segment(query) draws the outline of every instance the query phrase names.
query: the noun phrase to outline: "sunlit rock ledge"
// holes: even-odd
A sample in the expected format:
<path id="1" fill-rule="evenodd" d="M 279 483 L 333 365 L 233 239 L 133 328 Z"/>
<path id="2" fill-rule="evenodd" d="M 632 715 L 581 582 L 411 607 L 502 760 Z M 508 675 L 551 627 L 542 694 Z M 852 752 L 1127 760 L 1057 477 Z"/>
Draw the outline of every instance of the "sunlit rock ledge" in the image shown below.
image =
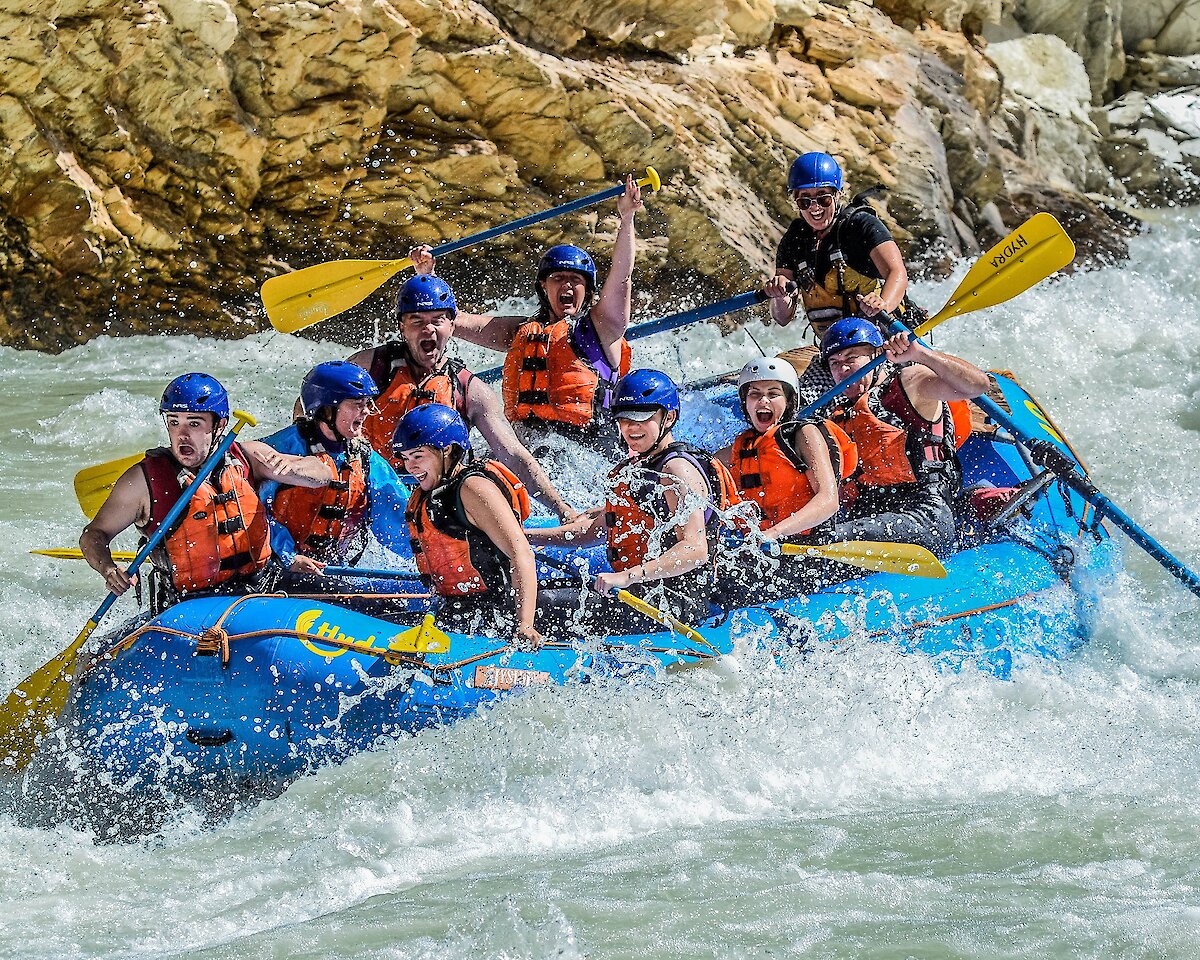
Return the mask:
<path id="1" fill-rule="evenodd" d="M 1194 149 L 1152 104 L 1145 122 L 1130 101 L 1103 109 L 1127 88 L 1124 17 L 1135 20 L 1139 77 L 1152 70 L 1155 97 L 1196 81 L 1178 60 L 1200 49 L 1187 9 L 1149 1 L 1121 14 L 1119 0 L 882 0 L 874 4 L 809 0 L 519 0 L 231 2 L 227 0 L 0 0 L 0 343 L 56 351 L 102 333 L 183 332 L 239 336 L 265 324 L 256 290 L 272 274 L 330 259 L 399 256 L 415 241 L 448 241 L 599 189 L 653 164 L 665 181 L 640 218 L 636 286 L 650 312 L 737 292 L 762 282 L 791 215 L 784 184 L 788 162 L 801 151 L 827 149 L 846 165 L 852 191 L 883 184 L 877 204 L 913 263 L 937 270 L 955 257 L 974 255 L 1037 209 L 1051 209 L 1076 238 L 1083 257 L 1102 263 L 1124 255 L 1125 205 L 1171 200 Z M 469 306 L 526 289 L 540 244 L 564 238 L 590 246 L 603 261 L 616 227 L 612 203 L 445 258 L 440 267 Z M 390 287 L 321 332 L 353 340 L 389 309 Z M 1147 170 L 1138 152 L 1157 151 L 1163 122 L 1176 149 L 1170 170 Z M 1159 70 L 1144 66 L 1153 56 L 1176 58 Z"/>

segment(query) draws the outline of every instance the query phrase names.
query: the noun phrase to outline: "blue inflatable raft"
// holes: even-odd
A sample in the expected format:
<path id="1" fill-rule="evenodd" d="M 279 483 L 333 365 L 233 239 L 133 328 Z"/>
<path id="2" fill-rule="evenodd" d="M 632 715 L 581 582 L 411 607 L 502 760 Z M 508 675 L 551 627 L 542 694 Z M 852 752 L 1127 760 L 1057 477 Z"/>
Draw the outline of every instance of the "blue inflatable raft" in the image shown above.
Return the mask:
<path id="1" fill-rule="evenodd" d="M 865 575 L 807 596 L 736 610 L 698 626 L 702 642 L 663 632 L 579 642 L 552 640 L 535 652 L 518 650 L 499 638 L 422 631 L 425 600 L 399 598 L 408 612 L 402 624 L 354 612 L 325 597 L 206 598 L 187 601 L 118 633 L 84 674 L 63 722 L 30 770 L 60 796 L 102 789 L 102 805 L 92 797 L 79 810 L 104 809 L 109 822 L 151 824 L 166 794 L 203 803 L 207 809 L 277 793 L 304 771 L 371 747 L 381 739 L 452 721 L 530 686 L 657 677 L 677 666 L 701 663 L 729 652 L 736 641 L 777 649 L 787 643 L 834 643 L 857 637 L 873 638 L 926 654 L 955 670 L 969 663 L 1005 679 L 1023 660 L 1064 656 L 1088 638 L 1095 581 L 1119 564 L 1119 555 L 1088 505 L 1049 474 L 1040 474 L 1013 440 L 984 423 L 960 450 L 967 484 L 1022 488 L 1021 509 L 997 525 L 964 528 L 962 549 L 946 561 L 947 579 L 935 580 L 887 574 Z M 684 432 L 715 450 L 742 428 L 731 386 L 717 386 L 692 397 Z M 996 374 L 993 396 L 1019 423 L 1075 456 L 1047 415 L 1010 375 Z M 63 770 L 72 770 L 69 787 L 62 786 Z"/>

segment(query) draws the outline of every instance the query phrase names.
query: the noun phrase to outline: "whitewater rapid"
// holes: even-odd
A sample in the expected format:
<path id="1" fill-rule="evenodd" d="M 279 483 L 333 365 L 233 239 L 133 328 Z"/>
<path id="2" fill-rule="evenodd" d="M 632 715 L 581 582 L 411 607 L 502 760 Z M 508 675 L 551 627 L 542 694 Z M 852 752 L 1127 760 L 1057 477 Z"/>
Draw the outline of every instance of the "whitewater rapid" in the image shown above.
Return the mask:
<path id="1" fill-rule="evenodd" d="M 864 640 L 781 665 L 744 653 L 656 684 L 535 690 L 458 725 L 396 740 L 297 782 L 285 794 L 207 830 L 184 813 L 158 837 L 110 845 L 69 827 L 25 827 L 20 816 L 0 816 L 0 954 L 27 957 L 842 957 L 1194 957 L 1200 937 L 1200 743 L 1200 603 L 1130 547 L 1126 573 L 1105 588 L 1096 640 L 1067 662 L 1028 665 L 1007 683 L 976 673 L 940 674 L 928 659 Z M 1071 439 L 1099 487 L 1195 569 L 1200 563 L 1196 470 L 1200 468 L 1200 301 L 1195 290 L 1200 226 L 1182 215 L 1136 240 L 1127 265 L 1047 282 L 1008 305 L 946 322 L 935 344 L 987 367 L 1013 370 Z M 345 346 L 262 333 L 238 342 L 172 338 L 101 339 L 57 357 L 0 350 L 0 394 L 4 399 L 0 558 L 5 572 L 0 637 L 6 690 L 67 644 L 104 594 L 99 579 L 81 564 L 29 557 L 29 548 L 73 545 L 83 521 L 69 484 L 77 469 L 160 443 L 156 399 L 171 376 L 194 368 L 217 374 L 266 430 L 287 420 L 300 378 L 315 362 L 347 354 Z M 758 351 L 747 336 L 702 327 L 638 342 L 635 360 L 693 379 L 736 366 Z M 767 351 L 796 346 L 798 332 L 749 328 Z M 944 282 L 917 285 L 918 299 L 938 308 L 966 269 Z M 589 498 L 593 474 L 566 477 L 567 498 Z"/>

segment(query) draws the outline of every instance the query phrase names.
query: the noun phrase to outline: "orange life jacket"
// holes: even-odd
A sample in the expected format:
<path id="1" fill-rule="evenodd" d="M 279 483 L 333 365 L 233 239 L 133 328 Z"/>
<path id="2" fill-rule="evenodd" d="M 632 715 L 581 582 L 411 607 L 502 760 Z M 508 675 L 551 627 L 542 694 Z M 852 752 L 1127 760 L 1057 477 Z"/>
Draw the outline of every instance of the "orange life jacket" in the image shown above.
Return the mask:
<path id="1" fill-rule="evenodd" d="M 787 437 L 779 434 L 780 427 L 787 427 L 793 433 L 799 423 L 778 424 L 761 434 L 751 428 L 738 435 L 734 442 L 731 458 L 731 472 L 742 499 L 758 504 L 763 516 L 762 527 L 766 528 L 780 522 L 798 511 L 812 500 L 814 493 L 808 474 L 809 468 Z M 826 442 L 835 477 L 846 479 L 853 474 L 858 465 L 857 448 L 842 428 L 828 420 L 814 422 Z"/>
<path id="2" fill-rule="evenodd" d="M 342 559 L 339 547 L 345 537 L 352 535 L 366 536 L 364 522 L 370 507 L 368 487 L 370 448 L 363 442 L 348 443 L 341 469 L 306 420 L 295 425 L 308 444 L 310 455 L 317 457 L 331 469 L 337 479 L 322 487 L 281 486 L 271 502 L 274 518 L 289 530 L 295 542 L 297 552 L 324 562 L 334 562 Z"/>
<path id="3" fill-rule="evenodd" d="M 914 408 L 903 387 L 900 371 L 895 371 L 879 385 L 864 392 L 852 405 L 842 408 L 833 414 L 833 419 L 840 424 L 858 448 L 859 468 L 853 479 L 859 486 L 884 488 L 915 484 L 924 473 L 926 465 L 940 463 L 957 464 L 956 450 L 970 437 L 971 425 L 969 405 L 964 401 L 943 402 L 941 418 L 934 422 L 926 421 Z"/>
<path id="4" fill-rule="evenodd" d="M 649 459 L 632 458 L 615 467 L 608 476 L 609 493 L 605 510 L 608 560 L 614 571 L 623 571 L 660 555 L 678 542 L 678 530 L 691 514 L 690 510 L 682 517 L 673 516 L 665 503 L 661 481 L 663 469 L 669 460 L 682 456 L 699 469 L 706 482 L 708 501 L 705 511 L 705 523 L 710 539 L 714 539 L 720 523 L 718 511 L 724 511 L 739 501 L 736 486 L 728 468 L 706 451 L 682 442 L 674 442 Z M 710 548 L 710 563 L 715 555 Z"/>
<path id="5" fill-rule="evenodd" d="M 506 590 L 511 583 L 511 567 L 507 556 L 480 530 L 469 522 L 462 504 L 461 487 L 470 476 L 486 476 L 503 492 L 518 522 L 523 523 L 530 515 L 530 501 L 525 487 L 509 469 L 495 460 L 482 460 L 469 465 L 443 486 L 429 493 L 418 488 L 410 498 L 406 513 L 413 553 L 420 573 L 431 582 L 434 591 L 441 596 L 452 597 Z"/>
<path id="6" fill-rule="evenodd" d="M 402 468 L 401 458 L 392 452 L 392 439 L 399 420 L 412 409 L 427 403 L 439 403 L 454 408 L 467 423 L 467 389 L 474 374 L 459 360 L 447 356 L 436 370 L 418 381 L 405 344 L 392 342 L 376 348 L 369 373 L 382 392 L 376 402 L 379 412 L 366 420 L 362 433 L 372 448 L 395 467 Z"/>
<path id="7" fill-rule="evenodd" d="M 616 370 L 612 367 L 600 345 L 587 313 L 572 322 L 564 319 L 546 323 L 535 317 L 520 326 L 507 353 L 503 368 L 502 391 L 506 417 L 512 422 L 534 419 L 585 427 L 595 422 L 608 406 L 617 381 L 631 369 L 632 350 L 625 338 L 619 342 L 620 359 Z"/>
<path id="8" fill-rule="evenodd" d="M 178 594 L 211 588 L 235 577 L 248 576 L 264 568 L 272 556 L 266 511 L 254 490 L 249 462 L 237 443 L 232 444 L 225 460 L 192 496 L 188 509 L 152 556 L 152 563 L 169 578 Z M 149 450 L 141 464 L 150 495 L 151 508 L 150 519 L 142 531 L 147 537 L 156 531 L 193 477 L 174 457 L 168 447 Z"/>

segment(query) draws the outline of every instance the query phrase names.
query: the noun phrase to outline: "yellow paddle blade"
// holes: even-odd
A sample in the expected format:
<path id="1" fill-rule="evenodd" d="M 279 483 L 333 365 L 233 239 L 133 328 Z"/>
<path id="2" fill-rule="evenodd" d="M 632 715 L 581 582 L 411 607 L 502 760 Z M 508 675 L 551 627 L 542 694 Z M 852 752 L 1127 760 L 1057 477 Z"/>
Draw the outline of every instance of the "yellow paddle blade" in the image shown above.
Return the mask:
<path id="1" fill-rule="evenodd" d="M 29 554 L 52 557 L 58 559 L 83 559 L 82 551 L 78 548 L 48 548 L 31 550 Z M 134 551 L 112 551 L 112 557 L 115 562 L 132 562 L 136 555 Z"/>
<path id="2" fill-rule="evenodd" d="M 398 272 L 412 265 L 412 261 L 406 257 L 393 260 L 341 260 L 326 262 L 270 278 L 263 283 L 260 294 L 268 316 L 275 328 L 281 332 L 290 333 L 346 311 L 362 301 Z"/>
<path id="3" fill-rule="evenodd" d="M 97 626 L 97 620 L 91 619 L 71 644 L 18 685 L 0 705 L 0 769 L 11 771 L 20 770 L 29 763 L 41 742 L 66 706 L 72 687 L 72 681 L 78 653 Z"/>
<path id="4" fill-rule="evenodd" d="M 617 599 L 660 624 L 668 627 L 688 639 L 701 644 L 708 645 L 704 637 L 691 627 L 626 590 L 622 589 L 617 591 Z"/>
<path id="5" fill-rule="evenodd" d="M 435 619 L 433 613 L 427 613 L 419 626 L 409 629 L 390 638 L 387 647 L 388 651 L 427 653 L 448 653 L 451 648 L 451 638 L 435 624 Z"/>
<path id="6" fill-rule="evenodd" d="M 780 544 L 781 552 L 786 555 L 820 557 L 875 571 L 914 576 L 941 579 L 947 577 L 947 572 L 938 559 L 928 549 L 912 544 L 866 541 L 854 541 L 818 546 L 814 545 Z"/>
<path id="7" fill-rule="evenodd" d="M 144 454 L 140 453 L 131 456 L 85 468 L 77 473 L 74 480 L 75 492 L 81 508 L 86 517 L 92 520 L 107 498 L 119 478 L 131 467 L 140 462 L 144 458 Z"/>
<path id="8" fill-rule="evenodd" d="M 945 320 L 1004 302 L 1023 292 L 1071 262 L 1075 253 L 1074 244 L 1056 219 L 1048 213 L 1043 212 L 1035 215 L 979 258 L 942 308 L 914 331 L 917 337 L 923 336 Z"/>

